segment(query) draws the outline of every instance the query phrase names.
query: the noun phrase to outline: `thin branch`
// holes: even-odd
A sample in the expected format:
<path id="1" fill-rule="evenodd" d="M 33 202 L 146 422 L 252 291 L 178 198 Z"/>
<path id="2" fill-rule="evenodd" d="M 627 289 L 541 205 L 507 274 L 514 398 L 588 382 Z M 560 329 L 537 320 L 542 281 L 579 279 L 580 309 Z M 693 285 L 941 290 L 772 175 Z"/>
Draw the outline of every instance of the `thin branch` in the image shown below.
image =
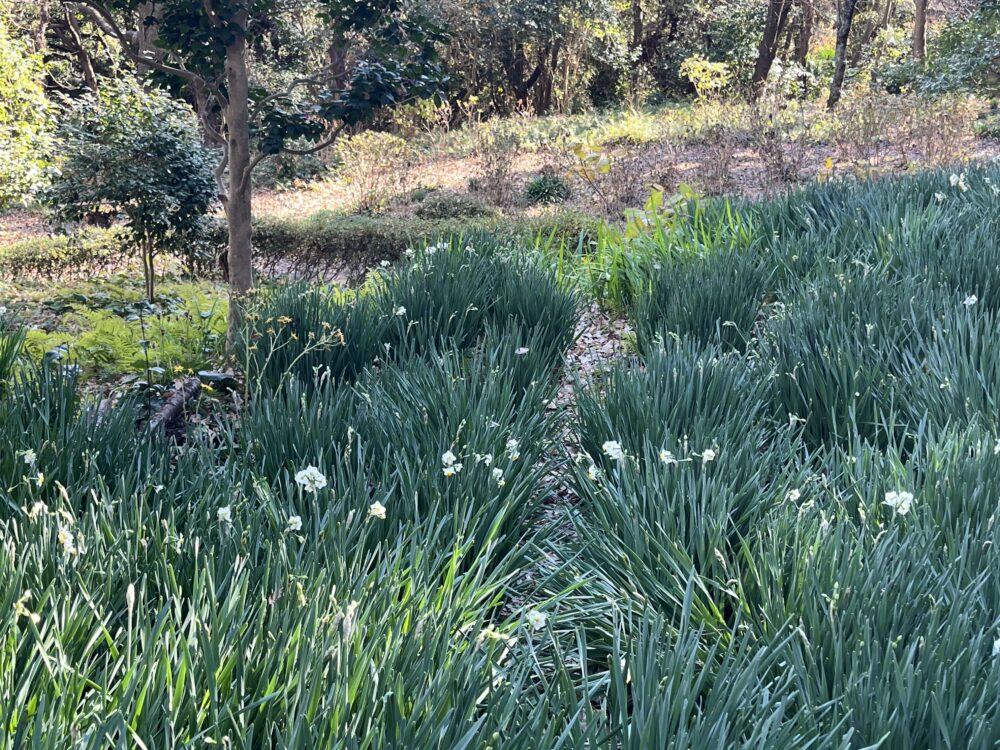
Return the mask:
<path id="1" fill-rule="evenodd" d="M 290 96 L 294 90 L 300 86 L 307 85 L 312 85 L 321 86 L 331 80 L 331 76 L 318 75 L 316 76 L 299 78 L 294 80 L 282 91 L 271 94 L 253 103 L 251 110 L 251 116 L 255 116 L 265 105 L 269 104 L 273 101 Z"/>
<path id="2" fill-rule="evenodd" d="M 229 149 L 224 146 L 222 157 L 219 162 L 214 171 L 214 175 L 219 193 L 219 197 L 224 206 L 228 200 L 228 196 L 224 179 L 224 175 L 229 163 Z"/>
<path id="3" fill-rule="evenodd" d="M 307 155 L 315 153 L 328 147 L 334 143 L 346 125 L 347 124 L 342 122 L 334 129 L 326 139 L 312 147 L 305 149 L 297 149 L 286 147 L 282 149 L 283 152 L 296 155 Z M 252 159 L 250 163 L 245 170 L 241 181 L 240 188 L 241 192 L 245 188 L 248 181 L 253 170 L 257 165 L 271 154 L 264 153 L 260 153 Z"/>
<path id="4" fill-rule="evenodd" d="M 154 57 L 149 57 L 138 54 L 132 48 L 134 41 L 119 27 L 111 14 L 102 6 L 94 0 L 62 0 L 63 4 L 70 4 L 78 6 L 85 12 L 89 8 L 88 16 L 101 28 L 115 37 L 121 44 L 123 53 L 135 62 L 158 70 L 162 72 L 180 77 L 188 81 L 204 80 L 199 76 L 180 65 L 169 65 Z M 97 22 L 98 17 L 103 23 Z"/>
<path id="5" fill-rule="evenodd" d="M 304 149 L 285 148 L 284 152 L 296 155 L 307 155 L 315 153 L 328 147 L 334 143 L 341 132 L 347 124 L 342 122 L 333 130 L 328 138 L 315 146 Z"/>

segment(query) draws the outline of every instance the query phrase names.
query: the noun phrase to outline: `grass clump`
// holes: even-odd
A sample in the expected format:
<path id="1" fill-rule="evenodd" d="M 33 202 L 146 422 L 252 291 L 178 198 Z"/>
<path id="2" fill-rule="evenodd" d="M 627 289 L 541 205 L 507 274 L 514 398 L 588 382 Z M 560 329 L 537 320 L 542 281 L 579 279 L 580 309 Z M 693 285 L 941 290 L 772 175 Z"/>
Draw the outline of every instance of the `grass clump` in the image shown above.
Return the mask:
<path id="1" fill-rule="evenodd" d="M 560 203 L 569 199 L 572 195 L 572 191 L 567 182 L 561 177 L 553 173 L 544 173 L 532 179 L 525 185 L 525 198 L 530 205 L 542 205 Z"/>
<path id="2" fill-rule="evenodd" d="M 1000 742 L 1000 440 L 995 409 L 997 336 L 991 223 L 993 167 L 891 181 L 824 185 L 760 204 L 688 206 L 686 217 L 608 241 L 598 267 L 577 254 L 554 273 L 502 237 L 472 237 L 424 248 L 351 292 L 297 285 L 264 289 L 250 319 L 250 386 L 237 412 L 189 429 L 182 445 L 135 428 L 141 405 L 126 397 L 103 410 L 81 395 L 76 373 L 55 361 L 39 366 L 24 357 L 20 325 L 0 327 L 0 540 L 0 622 L 9 636 L 0 647 L 0 743 L 56 747 L 63 736 L 164 748 L 202 743 L 242 747 L 760 748 L 991 747 Z M 614 288 L 637 333 L 635 358 L 596 370 L 577 385 L 567 410 L 555 376 L 577 327 L 579 293 L 563 284 L 600 267 L 636 270 Z M 948 222 L 968 233 L 948 239 Z"/>
<path id="3" fill-rule="evenodd" d="M 319 375 L 336 381 L 351 380 L 376 362 L 401 362 L 451 348 L 466 350 L 476 348 L 490 330 L 494 343 L 552 370 L 572 341 L 579 307 L 574 293 L 559 286 L 552 275 L 535 267 L 500 240 L 484 236 L 430 245 L 407 262 L 383 272 L 358 294 L 345 294 L 332 290 L 286 287 L 264 296 L 256 313 L 251 348 L 251 371 L 268 383 L 276 383 L 290 373 L 308 382 Z"/>

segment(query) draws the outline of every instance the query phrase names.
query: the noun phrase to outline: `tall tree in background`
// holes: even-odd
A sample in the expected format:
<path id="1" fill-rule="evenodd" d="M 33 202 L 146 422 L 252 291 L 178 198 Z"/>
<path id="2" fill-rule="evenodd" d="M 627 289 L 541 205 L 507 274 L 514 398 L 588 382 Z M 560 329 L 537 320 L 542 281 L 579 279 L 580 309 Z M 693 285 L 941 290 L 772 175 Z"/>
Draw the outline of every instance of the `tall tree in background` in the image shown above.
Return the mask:
<path id="1" fill-rule="evenodd" d="M 758 53 L 751 80 L 751 95 L 755 97 L 760 90 L 766 80 L 778 50 L 779 40 L 785 28 L 789 14 L 793 6 L 793 0 L 769 0 L 767 10 L 762 38 L 758 49 Z"/>
<path id="2" fill-rule="evenodd" d="M 813 0 L 799 0 L 799 24 L 795 40 L 794 51 L 794 60 L 800 65 L 805 65 L 811 42 L 816 16 Z"/>
<path id="3" fill-rule="evenodd" d="M 110 0 L 60 0 L 64 5 L 77 9 L 120 45 L 123 51 L 140 69 L 152 71 L 167 85 L 186 90 L 199 104 L 201 121 L 208 140 L 222 149 L 216 177 L 228 225 L 226 268 L 230 285 L 230 342 L 242 321 L 242 299 L 253 286 L 251 229 L 252 209 L 252 171 L 265 157 L 284 151 L 303 154 L 316 152 L 332 144 L 345 127 L 361 122 L 377 111 L 416 97 L 436 95 L 442 80 L 436 61 L 436 46 L 443 34 L 419 15 L 406 14 L 402 0 Z M 248 50 L 274 23 L 277 16 L 295 11 L 317 13 L 323 20 L 328 38 L 338 45 L 337 62 L 296 78 L 279 90 L 262 90 L 251 86 Z"/>
<path id="4" fill-rule="evenodd" d="M 833 109 L 836 105 L 840 98 L 846 72 L 848 40 L 859 0 L 838 0 L 837 4 L 836 29 L 836 39 L 834 63 L 834 72 L 827 104 L 828 109 Z"/>

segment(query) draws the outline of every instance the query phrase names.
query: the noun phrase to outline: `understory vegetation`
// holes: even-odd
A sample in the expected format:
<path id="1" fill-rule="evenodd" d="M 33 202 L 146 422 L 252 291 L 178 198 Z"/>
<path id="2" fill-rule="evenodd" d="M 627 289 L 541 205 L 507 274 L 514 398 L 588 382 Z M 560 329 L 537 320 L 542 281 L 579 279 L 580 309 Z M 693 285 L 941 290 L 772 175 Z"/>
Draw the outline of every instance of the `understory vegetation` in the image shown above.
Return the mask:
<path id="1" fill-rule="evenodd" d="M 0 747 L 575 748 L 841 748 L 992 747 L 1000 743 L 1000 437 L 996 397 L 1000 390 L 1000 168 L 973 166 L 889 179 L 828 181 L 760 202 L 690 199 L 648 206 L 623 228 L 604 227 L 587 243 L 480 232 L 417 243 L 354 287 L 281 283 L 254 290 L 238 344 L 245 381 L 231 400 L 203 406 L 180 435 L 147 429 L 148 403 L 140 390 L 103 401 L 88 396 L 72 345 L 58 358 L 11 306 L 0 312 Z M 150 368 L 145 321 L 172 318 L 203 334 L 180 348 L 215 358 L 226 328 L 205 287 L 164 284 L 156 310 L 96 289 L 67 302 L 139 327 L 138 368 Z M 583 375 L 566 368 L 585 306 L 594 301 L 627 317 L 633 332 L 628 355 Z M 198 366 L 175 355 L 164 368 Z"/>

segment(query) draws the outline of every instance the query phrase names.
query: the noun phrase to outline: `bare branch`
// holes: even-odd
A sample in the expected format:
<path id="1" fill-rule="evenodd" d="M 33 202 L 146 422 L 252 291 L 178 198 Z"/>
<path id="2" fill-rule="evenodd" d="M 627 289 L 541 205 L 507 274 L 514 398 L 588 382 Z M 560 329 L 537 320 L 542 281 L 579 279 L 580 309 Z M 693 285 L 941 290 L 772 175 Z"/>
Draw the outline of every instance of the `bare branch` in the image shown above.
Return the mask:
<path id="1" fill-rule="evenodd" d="M 324 149 L 332 145 L 336 140 L 346 125 L 346 123 L 340 123 L 330 134 L 327 138 L 314 146 L 304 149 L 284 148 L 282 152 L 298 155 L 307 155 L 315 153 Z M 242 190 L 246 185 L 254 168 L 271 154 L 264 153 L 260 153 L 252 159 L 250 163 L 247 167 L 241 180 L 240 189 Z"/>
<path id="2" fill-rule="evenodd" d="M 219 197 L 224 206 L 229 201 L 224 178 L 225 172 L 228 166 L 229 158 L 229 152 L 228 148 L 223 148 L 223 155 L 214 171 L 214 175 L 219 192 Z"/>
<path id="3" fill-rule="evenodd" d="M 300 155 L 307 155 L 315 153 L 328 147 L 334 143 L 341 132 L 347 124 L 342 122 L 333 130 L 328 138 L 314 146 L 304 149 L 285 148 L 284 151 L 291 154 Z"/>
<path id="4" fill-rule="evenodd" d="M 265 106 L 276 100 L 290 96 L 297 87 L 308 85 L 322 86 L 331 80 L 329 75 L 320 74 L 316 76 L 298 78 L 294 80 L 283 90 L 269 95 L 253 103 L 251 110 L 251 116 L 254 116 Z"/>
<path id="5" fill-rule="evenodd" d="M 94 0 L 61 0 L 63 4 L 75 5 L 85 12 L 89 10 L 88 17 L 95 21 L 95 25 L 113 36 L 121 43 L 124 54 L 136 63 L 147 66 L 168 74 L 177 76 L 189 81 L 203 80 L 200 76 L 184 68 L 182 64 L 174 65 L 169 65 L 156 58 L 139 54 L 133 49 L 134 41 L 119 27 L 112 14 L 99 3 Z"/>

